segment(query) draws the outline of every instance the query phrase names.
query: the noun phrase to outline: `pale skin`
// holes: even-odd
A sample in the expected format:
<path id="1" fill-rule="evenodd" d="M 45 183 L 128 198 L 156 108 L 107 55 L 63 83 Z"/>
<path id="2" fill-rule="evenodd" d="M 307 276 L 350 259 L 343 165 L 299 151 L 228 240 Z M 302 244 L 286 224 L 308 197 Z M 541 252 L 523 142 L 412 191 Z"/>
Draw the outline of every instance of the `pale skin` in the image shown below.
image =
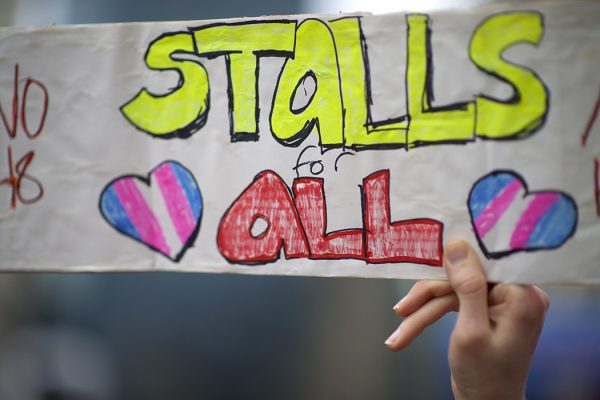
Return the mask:
<path id="1" fill-rule="evenodd" d="M 458 311 L 457 321 L 450 338 L 448 357 L 451 374 L 451 384 L 455 398 L 461 400 L 524 399 L 527 375 L 549 304 L 548 296 L 538 287 L 529 285 L 488 284 L 478 256 L 465 241 L 457 240 L 448 243 L 445 249 L 444 265 L 448 276 L 448 281 L 418 281 L 409 292 L 394 308 L 395 312 L 404 319 L 398 328 L 385 342 L 390 350 L 397 351 L 404 349 L 426 328 L 451 311 Z"/>

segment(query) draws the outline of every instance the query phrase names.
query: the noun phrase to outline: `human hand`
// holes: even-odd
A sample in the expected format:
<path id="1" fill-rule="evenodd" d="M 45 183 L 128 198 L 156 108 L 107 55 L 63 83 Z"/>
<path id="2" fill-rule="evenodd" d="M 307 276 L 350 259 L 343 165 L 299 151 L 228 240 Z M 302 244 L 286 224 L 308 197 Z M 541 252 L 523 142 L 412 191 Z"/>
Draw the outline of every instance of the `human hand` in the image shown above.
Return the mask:
<path id="1" fill-rule="evenodd" d="M 450 338 L 448 357 L 450 367 L 452 388 L 455 398 L 463 400 L 472 399 L 482 400 L 493 399 L 524 399 L 526 380 L 532 356 L 542 329 L 549 302 L 548 296 L 536 286 L 498 284 L 489 286 L 477 255 L 465 241 L 451 241 L 445 248 L 445 266 L 449 281 L 418 281 L 409 292 L 394 308 L 397 314 L 405 318 L 398 328 L 385 342 L 392 351 L 404 350 L 427 327 L 452 310 L 459 312 L 456 324 Z"/>

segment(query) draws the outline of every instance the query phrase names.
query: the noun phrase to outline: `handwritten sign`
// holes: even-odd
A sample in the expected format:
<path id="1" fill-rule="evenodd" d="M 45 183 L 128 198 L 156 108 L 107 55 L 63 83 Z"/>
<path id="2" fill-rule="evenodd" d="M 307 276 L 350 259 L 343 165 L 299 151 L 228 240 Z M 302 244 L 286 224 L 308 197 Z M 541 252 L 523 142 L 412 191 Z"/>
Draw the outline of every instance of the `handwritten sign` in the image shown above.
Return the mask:
<path id="1" fill-rule="evenodd" d="M 0 29 L 0 270 L 88 271 L 147 270 L 403 278 L 443 278 L 443 243 L 453 237 L 469 239 L 484 259 L 491 281 L 600 284 L 600 128 L 597 124 L 600 102 L 600 28 L 600 5 L 591 2 L 536 4 L 535 9 L 496 7 L 425 14 L 354 15 L 266 17 L 235 20 Z"/>

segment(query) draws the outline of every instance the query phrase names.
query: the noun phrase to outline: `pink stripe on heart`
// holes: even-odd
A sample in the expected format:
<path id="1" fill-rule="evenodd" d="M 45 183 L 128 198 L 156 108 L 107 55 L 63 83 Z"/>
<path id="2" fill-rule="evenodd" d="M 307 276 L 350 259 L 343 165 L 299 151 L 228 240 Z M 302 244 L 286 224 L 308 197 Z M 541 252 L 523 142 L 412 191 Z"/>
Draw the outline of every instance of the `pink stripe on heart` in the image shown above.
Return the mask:
<path id="1" fill-rule="evenodd" d="M 504 188 L 505 189 L 497 196 L 494 199 L 478 217 L 475 221 L 475 227 L 480 238 L 484 238 L 487 234 L 495 225 L 506 211 L 514 199 L 517 194 L 523 187 L 519 180 L 516 179 Z"/>
<path id="2" fill-rule="evenodd" d="M 155 170 L 154 174 L 164 199 L 169 214 L 173 223 L 178 236 L 182 244 L 185 244 L 194 230 L 197 222 L 194 217 L 184 193 L 170 164 L 164 164 Z"/>
<path id="3" fill-rule="evenodd" d="M 118 198 L 127 214 L 128 217 L 135 227 L 140 236 L 141 241 L 165 254 L 169 254 L 170 250 L 163 235 L 161 227 L 156 217 L 139 190 L 136 183 L 133 178 L 124 178 L 114 182 L 114 188 Z"/>
<path id="4" fill-rule="evenodd" d="M 512 249 L 520 249 L 525 248 L 538 222 L 559 198 L 558 193 L 540 193 L 535 195 L 534 199 L 530 203 L 527 208 L 522 214 L 514 230 L 510 240 L 510 245 Z"/>

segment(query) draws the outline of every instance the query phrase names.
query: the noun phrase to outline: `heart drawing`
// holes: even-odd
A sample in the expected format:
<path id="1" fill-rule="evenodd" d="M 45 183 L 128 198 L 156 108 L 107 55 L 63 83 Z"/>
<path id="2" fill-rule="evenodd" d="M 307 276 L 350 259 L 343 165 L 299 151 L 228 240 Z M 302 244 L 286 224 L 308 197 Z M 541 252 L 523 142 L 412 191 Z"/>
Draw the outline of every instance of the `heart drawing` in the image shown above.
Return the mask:
<path id="1" fill-rule="evenodd" d="M 468 198 L 468 206 L 473 227 L 481 248 L 487 258 L 497 259 L 519 251 L 532 251 L 557 248 L 563 244 L 575 233 L 578 216 L 577 207 L 573 198 L 564 192 L 551 190 L 537 191 L 529 191 L 525 180 L 514 171 L 497 170 L 481 178 L 473 185 Z"/>
<path id="2" fill-rule="evenodd" d="M 128 175 L 117 177 L 105 186 L 100 196 L 99 205 L 100 211 L 104 219 L 119 232 L 142 243 L 172 260 L 178 262 L 193 243 L 199 231 L 203 208 L 203 203 L 199 187 L 191 172 L 179 163 L 174 161 L 165 161 L 152 170 L 147 177 Z"/>

